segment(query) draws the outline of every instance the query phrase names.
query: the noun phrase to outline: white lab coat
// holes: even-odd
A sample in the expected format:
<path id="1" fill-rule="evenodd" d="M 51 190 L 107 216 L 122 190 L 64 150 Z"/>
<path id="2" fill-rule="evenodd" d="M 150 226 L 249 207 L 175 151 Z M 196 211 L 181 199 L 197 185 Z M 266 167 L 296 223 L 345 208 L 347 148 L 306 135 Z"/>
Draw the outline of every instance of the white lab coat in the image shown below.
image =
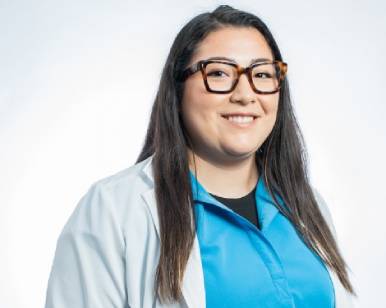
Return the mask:
<path id="1" fill-rule="evenodd" d="M 205 308 L 204 281 L 198 240 L 196 236 L 190 257 L 186 269 L 182 286 L 183 298 L 179 303 L 161 305 L 153 293 L 155 272 L 160 252 L 159 227 L 151 165 L 152 156 L 145 160 L 108 177 L 95 182 L 81 199 L 63 229 L 58 239 L 53 263 L 48 283 L 45 308 L 127 308 L 154 307 L 173 308 Z M 351 295 L 344 289 L 335 273 L 329 270 L 334 287 L 336 300 L 336 308 L 353 308 Z M 318 202 L 326 220 L 336 236 L 335 230 L 327 207 L 321 196 L 317 193 Z"/>

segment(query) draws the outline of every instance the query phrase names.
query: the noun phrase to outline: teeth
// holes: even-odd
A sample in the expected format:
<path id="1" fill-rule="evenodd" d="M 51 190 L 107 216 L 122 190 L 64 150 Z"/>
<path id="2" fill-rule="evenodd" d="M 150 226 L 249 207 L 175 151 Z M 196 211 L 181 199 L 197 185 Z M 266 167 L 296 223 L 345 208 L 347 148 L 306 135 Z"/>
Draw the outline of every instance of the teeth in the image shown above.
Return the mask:
<path id="1" fill-rule="evenodd" d="M 231 116 L 227 117 L 228 120 L 238 123 L 248 123 L 252 122 L 254 118 L 251 116 Z"/>

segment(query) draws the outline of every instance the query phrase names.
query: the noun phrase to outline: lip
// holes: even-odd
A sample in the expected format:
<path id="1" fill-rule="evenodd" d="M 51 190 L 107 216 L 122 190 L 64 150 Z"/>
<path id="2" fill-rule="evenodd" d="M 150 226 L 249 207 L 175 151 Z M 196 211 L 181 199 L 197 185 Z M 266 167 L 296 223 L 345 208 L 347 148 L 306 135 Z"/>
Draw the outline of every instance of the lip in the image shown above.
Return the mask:
<path id="1" fill-rule="evenodd" d="M 247 123 L 239 123 L 231 121 L 226 118 L 226 115 L 221 115 L 221 118 L 229 124 L 233 126 L 231 127 L 241 128 L 245 129 L 246 128 L 250 128 L 254 126 L 257 122 L 258 117 L 256 116 L 254 116 L 254 118 L 251 122 Z M 251 116 L 250 114 L 249 116 Z"/>
<path id="2" fill-rule="evenodd" d="M 223 117 L 228 116 L 226 117 L 233 116 L 253 116 L 254 118 L 258 117 L 258 114 L 251 112 L 234 112 L 230 113 L 225 113 L 220 115 Z"/>

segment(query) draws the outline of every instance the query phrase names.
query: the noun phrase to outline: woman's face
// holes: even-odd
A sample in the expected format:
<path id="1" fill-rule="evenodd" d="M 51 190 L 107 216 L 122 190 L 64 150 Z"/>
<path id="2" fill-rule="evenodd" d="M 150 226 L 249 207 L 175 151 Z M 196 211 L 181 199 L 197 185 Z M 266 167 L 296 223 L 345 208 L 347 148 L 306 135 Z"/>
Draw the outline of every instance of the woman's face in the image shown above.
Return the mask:
<path id="1" fill-rule="evenodd" d="M 181 110 L 184 123 L 193 145 L 194 151 L 200 156 L 209 160 L 229 162 L 249 157 L 257 151 L 272 130 L 276 119 L 279 97 L 279 93 L 264 95 L 255 93 L 252 89 L 245 74 L 241 75 L 237 86 L 232 93 L 224 94 L 211 93 L 206 90 L 200 70 L 185 80 Z M 210 33 L 199 45 L 188 66 L 200 61 L 212 57 L 225 57 L 233 60 L 238 64 L 244 67 L 248 67 L 253 59 L 262 58 L 273 60 L 271 50 L 262 35 L 254 28 L 242 28 L 228 27 Z M 223 116 L 231 113 L 250 113 L 257 116 L 252 123 L 242 126 Z"/>

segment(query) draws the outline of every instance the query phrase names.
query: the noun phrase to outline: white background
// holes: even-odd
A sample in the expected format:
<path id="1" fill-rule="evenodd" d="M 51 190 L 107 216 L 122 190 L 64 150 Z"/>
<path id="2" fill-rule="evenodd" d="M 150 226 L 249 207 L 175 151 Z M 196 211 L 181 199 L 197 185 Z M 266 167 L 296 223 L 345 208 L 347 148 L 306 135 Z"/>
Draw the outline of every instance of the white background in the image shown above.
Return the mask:
<path id="1" fill-rule="evenodd" d="M 79 199 L 93 182 L 133 164 L 142 146 L 162 67 L 175 35 L 190 18 L 224 3 L 215 1 L 172 1 L 164 2 L 146 1 L 130 2 L 118 0 L 101 1 L 81 0 L 54 1 L 0 0 L 0 286 L 0 308 L 40 307 L 44 305 L 46 287 L 58 235 Z M 239 1 L 225 2 L 254 13 L 265 21 L 272 31 L 289 66 L 288 76 L 294 105 L 308 147 L 311 179 L 329 204 L 338 234 L 341 250 L 352 271 L 351 278 L 360 297 L 356 307 L 386 307 L 384 280 L 386 273 L 386 236 L 385 221 L 386 191 L 384 184 L 386 148 L 385 121 L 386 41 L 386 5 L 384 1 Z"/>

